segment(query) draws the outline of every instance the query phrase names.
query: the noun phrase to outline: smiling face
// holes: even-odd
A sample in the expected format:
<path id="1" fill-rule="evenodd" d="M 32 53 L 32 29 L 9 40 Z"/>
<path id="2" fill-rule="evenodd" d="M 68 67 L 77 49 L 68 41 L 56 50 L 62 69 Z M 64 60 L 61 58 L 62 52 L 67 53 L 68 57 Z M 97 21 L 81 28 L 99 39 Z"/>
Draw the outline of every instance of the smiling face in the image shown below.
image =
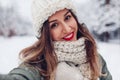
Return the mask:
<path id="1" fill-rule="evenodd" d="M 66 9 L 62 9 L 64 10 L 57 11 L 56 13 L 49 17 L 48 22 L 49 20 L 49 25 L 51 34 L 53 41 L 73 41 L 77 40 L 77 33 L 78 27 L 77 23 L 75 19 L 71 13 L 70 10 Z"/>

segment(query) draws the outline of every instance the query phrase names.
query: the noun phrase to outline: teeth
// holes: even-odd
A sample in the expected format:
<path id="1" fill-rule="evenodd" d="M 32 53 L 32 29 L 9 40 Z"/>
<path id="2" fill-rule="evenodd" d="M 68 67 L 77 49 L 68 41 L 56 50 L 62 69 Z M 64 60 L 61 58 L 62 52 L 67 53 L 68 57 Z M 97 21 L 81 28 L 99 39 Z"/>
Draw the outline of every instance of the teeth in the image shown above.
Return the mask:
<path id="1" fill-rule="evenodd" d="M 67 36 L 64 38 L 69 38 L 73 35 L 71 34 Z"/>

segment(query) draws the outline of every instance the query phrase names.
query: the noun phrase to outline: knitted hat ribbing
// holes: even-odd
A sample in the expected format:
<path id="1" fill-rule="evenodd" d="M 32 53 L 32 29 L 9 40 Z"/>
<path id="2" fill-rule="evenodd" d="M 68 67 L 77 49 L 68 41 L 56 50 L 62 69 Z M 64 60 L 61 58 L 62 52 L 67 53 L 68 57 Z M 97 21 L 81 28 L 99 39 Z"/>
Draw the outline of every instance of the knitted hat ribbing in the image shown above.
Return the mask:
<path id="1" fill-rule="evenodd" d="M 76 13 L 76 10 L 71 1 L 72 0 L 33 0 L 32 5 L 32 14 L 33 22 L 33 26 L 35 33 L 36 36 L 39 37 L 40 37 L 41 33 L 41 29 L 43 25 L 43 24 L 48 18 L 49 17 L 57 11 L 67 8 L 65 9 L 71 9 L 73 13 L 77 14 Z"/>

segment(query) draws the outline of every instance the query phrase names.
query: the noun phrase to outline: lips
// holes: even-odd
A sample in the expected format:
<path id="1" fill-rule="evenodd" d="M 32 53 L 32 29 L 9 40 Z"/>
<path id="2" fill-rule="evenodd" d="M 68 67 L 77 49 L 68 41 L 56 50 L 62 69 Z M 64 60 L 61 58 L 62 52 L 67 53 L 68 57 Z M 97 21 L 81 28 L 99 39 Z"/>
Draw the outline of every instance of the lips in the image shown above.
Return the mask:
<path id="1" fill-rule="evenodd" d="M 63 38 L 64 40 L 69 41 L 74 37 L 74 32 L 73 32 L 69 34 Z"/>

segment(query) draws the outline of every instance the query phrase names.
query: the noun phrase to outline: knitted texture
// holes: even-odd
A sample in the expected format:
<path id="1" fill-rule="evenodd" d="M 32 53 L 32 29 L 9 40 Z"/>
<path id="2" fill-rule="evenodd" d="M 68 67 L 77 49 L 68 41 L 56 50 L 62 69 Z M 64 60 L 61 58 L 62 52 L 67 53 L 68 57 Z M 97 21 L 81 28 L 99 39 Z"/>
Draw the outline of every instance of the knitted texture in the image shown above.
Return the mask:
<path id="1" fill-rule="evenodd" d="M 49 17 L 54 14 L 56 13 L 54 12 L 67 8 L 65 9 L 70 9 L 74 12 L 72 13 L 76 13 L 76 10 L 74 6 L 73 6 L 71 1 L 69 0 L 33 0 L 32 5 L 32 12 L 33 22 L 33 26 L 35 33 L 36 36 L 39 37 L 40 37 L 41 33 L 40 35 L 41 31 L 41 29 L 43 25 L 43 24 L 48 18 Z"/>
<path id="2" fill-rule="evenodd" d="M 58 69 L 59 67 L 60 69 L 59 64 L 61 64 L 61 62 L 66 62 L 70 65 L 73 66 L 73 64 L 75 68 L 74 69 L 76 68 L 79 72 L 77 72 L 79 76 L 80 75 L 80 77 L 77 78 L 79 79 L 72 79 L 75 80 L 89 80 L 91 79 L 91 75 L 90 66 L 88 62 L 87 61 L 86 55 L 85 42 L 85 38 L 81 38 L 76 41 L 58 41 L 54 42 L 55 52 L 57 56 L 59 62 L 58 67 Z M 64 66 L 64 65 L 61 67 L 65 68 L 63 67 L 67 67 L 67 71 L 69 67 L 68 66 Z M 60 71 L 58 70 L 57 69 L 57 74 L 59 74 L 58 72 Z M 64 70 L 62 74 L 66 73 L 64 72 Z M 81 75 L 82 75 L 83 78 L 81 78 Z M 76 72 L 75 71 L 74 75 L 76 73 Z M 69 70 L 71 70 L 70 68 Z"/>

